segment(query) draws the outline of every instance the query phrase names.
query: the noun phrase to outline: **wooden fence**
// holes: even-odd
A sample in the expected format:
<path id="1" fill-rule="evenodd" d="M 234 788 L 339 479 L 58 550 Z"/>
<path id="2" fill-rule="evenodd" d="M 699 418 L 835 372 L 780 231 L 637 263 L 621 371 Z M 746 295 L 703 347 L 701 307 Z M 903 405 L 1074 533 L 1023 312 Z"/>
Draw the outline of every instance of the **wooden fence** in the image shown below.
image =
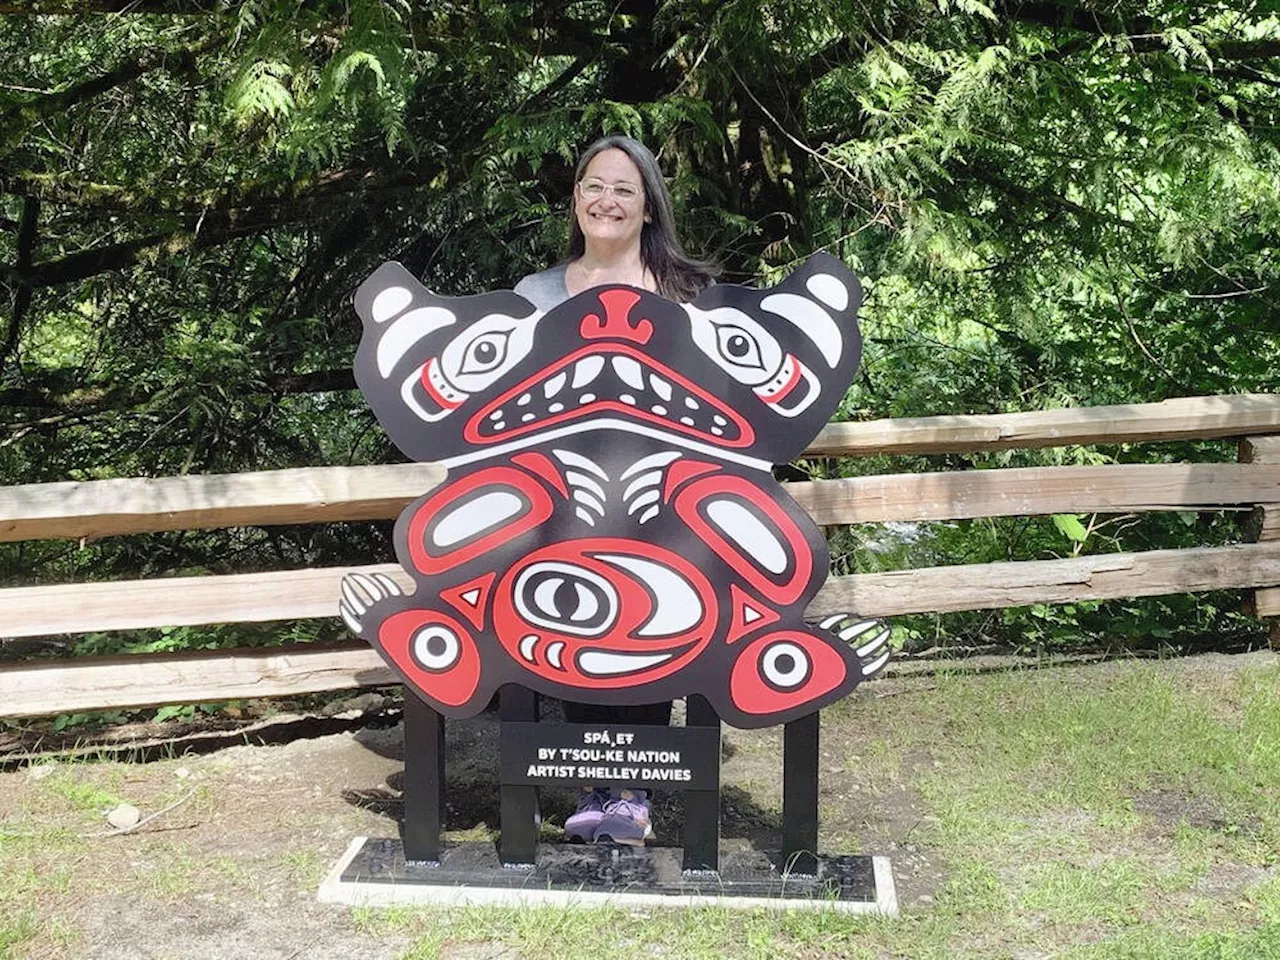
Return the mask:
<path id="1" fill-rule="evenodd" d="M 1257 616 L 1280 617 L 1280 395 L 1237 395 L 1178 399 L 1155 404 L 831 424 L 818 436 L 807 455 L 931 454 L 1078 444 L 1108 444 L 1239 437 L 1239 462 L 1020 468 L 880 476 L 786 484 L 788 491 L 822 524 L 944 520 L 1019 515 L 1236 509 L 1248 515 L 1243 543 L 1230 546 L 1096 555 L 1057 560 L 965 565 L 832 577 L 811 605 L 811 616 L 851 609 L 870 616 L 969 610 L 1222 589 L 1252 589 Z M 77 539 L 168 530 L 387 518 L 445 478 L 445 471 L 431 463 L 347 468 L 310 468 L 231 475 L 40 484 L 0 488 L 0 540 Z M 395 677 L 371 648 L 355 640 L 350 644 L 14 662 L 0 667 L 0 718 L 93 710 L 299 694 L 395 683 Z M 0 638 L 145 628 L 336 616 L 339 580 L 351 567 L 250 574 L 17 587 L 0 590 Z M 355 568 L 386 573 L 413 589 L 397 564 Z"/>

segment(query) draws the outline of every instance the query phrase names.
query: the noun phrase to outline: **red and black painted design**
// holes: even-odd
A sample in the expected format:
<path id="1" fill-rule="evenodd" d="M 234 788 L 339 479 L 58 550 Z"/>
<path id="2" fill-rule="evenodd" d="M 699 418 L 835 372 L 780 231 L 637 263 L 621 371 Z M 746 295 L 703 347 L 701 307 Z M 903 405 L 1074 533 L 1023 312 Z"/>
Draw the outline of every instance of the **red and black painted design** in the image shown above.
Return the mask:
<path id="1" fill-rule="evenodd" d="M 884 625 L 848 616 L 810 626 L 802 616 L 827 574 L 828 549 L 816 525 L 771 477 L 770 466 L 799 454 L 841 399 L 860 358 L 858 281 L 838 260 L 819 254 L 775 289 L 714 286 L 689 305 L 625 286 L 587 291 L 544 314 L 511 291 L 459 299 L 432 296 L 396 263 L 383 265 L 355 295 L 365 329 L 355 367 L 358 382 L 382 424 L 406 455 L 447 465 L 449 482 L 405 508 L 394 532 L 398 558 L 416 585 L 407 596 L 390 577 L 353 574 L 344 579 L 341 612 L 352 629 L 376 647 L 410 687 L 446 716 L 474 715 L 508 682 L 581 703 L 649 703 L 697 692 L 708 697 L 724 720 L 746 728 L 787 722 L 842 697 L 888 659 Z"/>

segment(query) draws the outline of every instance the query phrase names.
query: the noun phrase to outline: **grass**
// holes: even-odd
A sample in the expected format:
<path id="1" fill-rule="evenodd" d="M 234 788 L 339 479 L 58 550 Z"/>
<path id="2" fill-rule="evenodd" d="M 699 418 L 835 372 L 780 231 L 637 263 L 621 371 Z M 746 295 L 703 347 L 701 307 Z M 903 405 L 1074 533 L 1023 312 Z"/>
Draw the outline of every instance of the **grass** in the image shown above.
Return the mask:
<path id="1" fill-rule="evenodd" d="M 828 912 L 739 912 L 720 909 L 628 911 L 467 909 L 374 911 L 356 922 L 409 931 L 414 938 L 404 958 L 446 956 L 448 944 L 503 944 L 519 955 L 554 958 L 620 954 L 690 957 L 1027 957 L 1280 960 L 1280 878 L 1276 867 L 1280 825 L 1280 671 L 1273 667 L 1208 678 L 1153 662 L 1088 670 L 938 677 L 930 691 L 838 706 L 830 712 L 827 730 L 853 725 L 878 732 L 870 739 L 845 738 L 831 762 L 868 786 L 873 795 L 907 781 L 927 812 L 912 838 L 948 865 L 949 880 L 930 906 L 909 908 L 896 921 L 859 918 Z M 1237 888 L 1209 893 L 1200 888 L 1214 871 L 1247 870 Z"/>
<path id="2" fill-rule="evenodd" d="M 693 958 L 884 958 L 1051 957 L 1072 960 L 1280 960 L 1280 669 L 1255 666 L 1212 674 L 1187 664 L 1130 663 L 1088 668 L 978 676 L 942 676 L 900 687 L 896 696 L 838 704 L 824 716 L 823 799 L 826 847 L 884 852 L 860 824 L 878 822 L 876 805 L 909 796 L 920 821 L 898 832 L 946 874 L 927 903 L 906 903 L 903 916 L 892 920 L 819 912 L 644 909 L 484 908 L 351 910 L 344 922 L 352 934 L 400 944 L 403 960 L 491 953 L 547 960 L 609 955 Z M 152 810 L 186 785 L 163 784 L 138 802 L 136 769 L 114 763 L 63 766 L 26 789 L 22 811 L 0 821 L 0 960 L 58 954 L 58 944 L 74 943 L 74 901 L 93 894 L 80 833 L 101 827 L 103 812 L 122 797 Z M 252 899 L 278 888 L 308 900 L 331 861 L 297 836 L 278 852 L 238 856 L 163 834 L 129 838 L 133 866 L 110 880 L 169 911 L 178 899 L 216 885 Z M 778 797 L 761 786 L 751 796 L 772 816 Z M 216 808 L 220 798 L 203 794 L 181 809 Z M 281 807 L 282 824 L 297 826 L 292 808 Z M 477 827 L 466 838 L 490 837 L 488 827 Z"/>

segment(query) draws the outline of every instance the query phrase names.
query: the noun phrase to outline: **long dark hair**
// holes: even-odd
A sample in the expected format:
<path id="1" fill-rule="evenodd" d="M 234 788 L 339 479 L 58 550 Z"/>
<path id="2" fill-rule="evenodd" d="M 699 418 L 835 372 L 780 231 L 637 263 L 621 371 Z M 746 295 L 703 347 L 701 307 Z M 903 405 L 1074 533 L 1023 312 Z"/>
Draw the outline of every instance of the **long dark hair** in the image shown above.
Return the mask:
<path id="1" fill-rule="evenodd" d="M 610 135 L 597 140 L 585 149 L 579 158 L 574 177 L 575 190 L 592 158 L 604 150 L 619 149 L 630 158 L 639 171 L 644 192 L 646 221 L 642 228 L 640 243 L 642 262 L 655 279 L 660 295 L 678 302 L 689 302 L 712 282 L 717 272 L 711 265 L 691 257 L 685 252 L 676 235 L 671 199 L 656 159 L 647 147 L 632 138 L 620 135 Z M 568 260 L 574 260 L 585 254 L 585 239 L 571 203 Z"/>

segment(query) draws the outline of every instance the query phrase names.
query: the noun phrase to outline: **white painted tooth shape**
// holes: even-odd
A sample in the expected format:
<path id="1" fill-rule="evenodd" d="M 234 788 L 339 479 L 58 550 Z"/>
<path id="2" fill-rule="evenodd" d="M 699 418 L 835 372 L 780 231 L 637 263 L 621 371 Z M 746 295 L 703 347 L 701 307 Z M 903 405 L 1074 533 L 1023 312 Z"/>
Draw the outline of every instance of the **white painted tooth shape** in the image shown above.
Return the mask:
<path id="1" fill-rule="evenodd" d="M 665 401 L 670 401 L 672 397 L 673 393 L 671 384 L 655 374 L 650 374 L 649 381 L 654 392 L 658 394 L 661 399 Z"/>
<path id="2" fill-rule="evenodd" d="M 644 390 L 644 384 L 643 373 L 639 362 L 630 357 L 616 356 L 611 361 L 613 369 L 619 378 L 626 384 L 636 390 Z"/>
<path id="3" fill-rule="evenodd" d="M 547 380 L 543 385 L 544 397 L 549 400 L 556 396 L 563 387 L 567 381 L 567 373 L 563 371 Z"/>
<path id="4" fill-rule="evenodd" d="M 700 409 L 700 406 L 696 400 L 691 396 L 685 396 L 684 401 L 685 405 L 691 410 L 696 410 Z"/>
<path id="5" fill-rule="evenodd" d="M 366 602 L 371 604 L 385 598 L 386 593 L 375 580 L 364 574 L 358 573 L 354 573 L 350 575 L 354 581 L 363 589 L 367 596 Z"/>
<path id="6" fill-rule="evenodd" d="M 887 628 L 875 637 L 869 642 L 860 647 L 855 650 L 855 654 L 860 658 L 864 658 L 870 655 L 883 646 L 890 636 L 890 630 Z"/>
<path id="7" fill-rule="evenodd" d="M 646 487 L 660 484 L 663 477 L 661 470 L 652 470 L 640 474 L 626 488 L 623 493 L 624 502 L 628 501 L 640 490 Z"/>
<path id="8" fill-rule="evenodd" d="M 604 367 L 604 357 L 598 356 L 588 356 L 577 362 L 574 368 L 572 384 L 573 389 L 580 389 L 594 381 Z"/>
<path id="9" fill-rule="evenodd" d="M 523 406 L 528 405 L 532 398 L 530 393 L 526 392 L 517 399 L 517 406 Z"/>
<path id="10" fill-rule="evenodd" d="M 397 583 L 385 574 L 378 573 L 373 575 L 377 582 L 384 587 L 388 596 L 398 596 L 402 595 L 401 589 Z"/>
<path id="11" fill-rule="evenodd" d="M 366 605 L 359 600 L 350 582 L 350 576 L 343 578 L 340 585 L 344 600 L 351 608 L 356 616 L 363 615 L 367 608 Z"/>
<path id="12" fill-rule="evenodd" d="M 660 492 L 656 489 L 650 489 L 635 498 L 628 507 L 627 512 L 630 516 L 648 505 L 656 503 L 660 498 Z"/>
<path id="13" fill-rule="evenodd" d="M 554 414 L 563 411 L 565 408 L 563 403 L 556 402 L 549 405 L 548 412 Z"/>
<path id="14" fill-rule="evenodd" d="M 575 467 L 593 474 L 603 480 L 608 481 L 608 475 L 595 461 L 569 450 L 565 450 L 556 448 L 552 451 L 555 457 L 567 466 Z"/>
<path id="15" fill-rule="evenodd" d="M 359 634 L 362 628 L 357 617 L 350 609 L 344 599 L 339 604 L 339 610 L 341 617 L 352 632 Z"/>
<path id="16" fill-rule="evenodd" d="M 535 646 L 538 640 L 538 635 L 532 634 L 523 636 L 519 642 L 519 651 L 522 657 L 531 664 L 535 663 L 533 652 Z"/>
<path id="17" fill-rule="evenodd" d="M 564 642 L 555 642 L 547 647 L 544 652 L 547 660 L 550 665 L 559 670 L 563 670 L 562 659 L 562 653 L 565 646 Z"/>
<path id="18" fill-rule="evenodd" d="M 862 672 L 864 678 L 870 677 L 877 672 L 886 664 L 890 657 L 892 651 L 886 650 L 881 656 L 871 663 L 864 666 Z"/>
<path id="19" fill-rule="evenodd" d="M 849 640 L 879 625 L 880 621 L 872 619 L 854 621 L 850 626 L 846 627 L 839 632 L 840 639 L 845 640 Z"/>

